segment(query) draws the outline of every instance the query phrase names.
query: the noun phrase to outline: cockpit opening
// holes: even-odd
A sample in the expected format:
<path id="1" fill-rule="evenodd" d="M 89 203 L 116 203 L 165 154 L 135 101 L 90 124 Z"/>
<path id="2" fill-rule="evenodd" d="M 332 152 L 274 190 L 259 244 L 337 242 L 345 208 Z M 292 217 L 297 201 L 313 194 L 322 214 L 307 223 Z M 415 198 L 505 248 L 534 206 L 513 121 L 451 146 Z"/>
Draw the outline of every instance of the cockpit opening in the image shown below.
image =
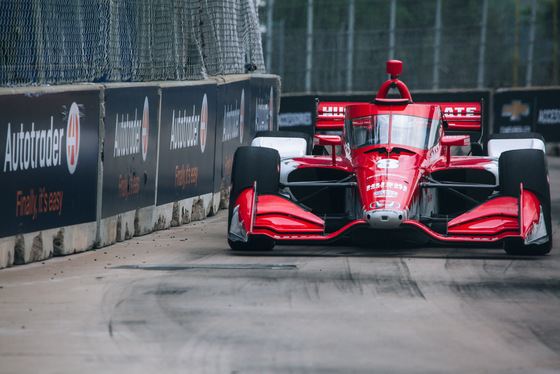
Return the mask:
<path id="1" fill-rule="evenodd" d="M 401 114 L 378 114 L 357 118 L 347 119 L 346 131 L 349 132 L 348 139 L 354 149 L 363 147 L 379 145 L 404 146 L 416 148 L 425 150 L 433 147 L 439 140 L 441 126 L 441 122 L 439 116 L 428 118 L 411 115 Z"/>

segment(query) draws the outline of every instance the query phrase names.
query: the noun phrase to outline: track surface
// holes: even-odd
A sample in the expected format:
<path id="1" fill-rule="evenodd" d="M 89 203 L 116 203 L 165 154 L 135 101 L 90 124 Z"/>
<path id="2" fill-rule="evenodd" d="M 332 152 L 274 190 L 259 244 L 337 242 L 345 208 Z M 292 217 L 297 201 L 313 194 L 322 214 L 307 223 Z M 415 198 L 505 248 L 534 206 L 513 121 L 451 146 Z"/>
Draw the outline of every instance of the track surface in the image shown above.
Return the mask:
<path id="1" fill-rule="evenodd" d="M 278 246 L 273 252 L 250 254 L 229 252 L 225 239 L 225 213 L 181 227 L 140 237 L 101 250 L 0 270 L 0 373 L 395 373 L 560 373 L 560 158 L 550 158 L 549 163 L 553 203 L 553 224 L 556 239 L 553 251 L 546 257 L 517 258 L 506 255 L 500 248 L 429 248 L 371 249 L 341 246 L 313 247 Z"/>

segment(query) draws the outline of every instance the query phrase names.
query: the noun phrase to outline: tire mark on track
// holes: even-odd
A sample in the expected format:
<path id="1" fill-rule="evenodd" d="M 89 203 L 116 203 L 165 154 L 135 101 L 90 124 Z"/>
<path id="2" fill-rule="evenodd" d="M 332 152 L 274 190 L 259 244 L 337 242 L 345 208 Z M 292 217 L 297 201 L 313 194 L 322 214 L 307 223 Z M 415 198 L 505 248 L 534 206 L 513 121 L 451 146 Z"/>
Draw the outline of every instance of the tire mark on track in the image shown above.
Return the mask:
<path id="1" fill-rule="evenodd" d="M 402 287 L 409 290 L 410 294 L 415 297 L 419 297 L 425 300 L 427 299 L 424 294 L 420 288 L 417 282 L 413 278 L 407 263 L 402 257 L 400 260 L 400 267 L 399 265 L 400 270 Z"/>
<path id="2" fill-rule="evenodd" d="M 342 291 L 344 293 L 350 293 L 355 295 L 364 296 L 363 287 L 359 273 L 354 273 L 351 266 L 349 257 L 343 257 L 344 265 L 339 276 L 335 279 L 335 284 L 338 290 Z"/>

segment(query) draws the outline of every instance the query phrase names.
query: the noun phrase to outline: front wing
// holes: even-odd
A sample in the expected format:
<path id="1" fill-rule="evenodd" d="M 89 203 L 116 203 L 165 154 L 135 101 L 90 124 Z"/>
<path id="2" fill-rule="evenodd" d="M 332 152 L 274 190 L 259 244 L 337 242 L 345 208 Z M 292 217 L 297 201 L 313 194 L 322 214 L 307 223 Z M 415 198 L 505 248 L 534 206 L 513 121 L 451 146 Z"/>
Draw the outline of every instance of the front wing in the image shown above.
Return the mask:
<path id="1" fill-rule="evenodd" d="M 498 196 L 449 221 L 445 233 L 436 232 L 426 225 L 416 220 L 406 220 L 400 225 L 402 229 L 411 228 L 420 231 L 433 241 L 452 244 L 469 243 L 496 243 L 508 238 L 521 238 L 525 244 L 540 244 L 549 240 L 542 207 L 536 195 L 521 186 L 521 192 L 519 197 Z M 236 200 L 228 233 L 229 240 L 247 242 L 251 235 L 266 236 L 278 242 L 302 241 L 324 243 L 338 239 L 356 228 L 370 228 L 366 220 L 358 219 L 350 222 L 336 231 L 327 233 L 324 219 L 304 209 L 288 199 L 278 195 L 257 195 L 255 186 L 244 190 Z"/>

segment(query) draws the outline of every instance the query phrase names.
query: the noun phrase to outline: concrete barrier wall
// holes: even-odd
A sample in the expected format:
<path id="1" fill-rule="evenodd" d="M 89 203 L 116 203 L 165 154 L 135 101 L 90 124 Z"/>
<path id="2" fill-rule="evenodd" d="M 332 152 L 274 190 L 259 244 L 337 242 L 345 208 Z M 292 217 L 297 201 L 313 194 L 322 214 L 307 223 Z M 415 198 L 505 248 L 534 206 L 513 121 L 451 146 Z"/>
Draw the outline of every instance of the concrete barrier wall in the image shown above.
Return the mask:
<path id="1" fill-rule="evenodd" d="M 0 211 L 0 268 L 31 262 L 105 246 L 140 235 L 202 219 L 227 206 L 233 154 L 239 146 L 249 144 L 257 131 L 277 129 L 280 98 L 280 78 L 273 75 L 237 75 L 220 77 L 197 82 L 167 82 L 144 84 L 139 83 L 0 89 L 0 154 L 2 158 L 0 192 L 3 207 Z"/>

